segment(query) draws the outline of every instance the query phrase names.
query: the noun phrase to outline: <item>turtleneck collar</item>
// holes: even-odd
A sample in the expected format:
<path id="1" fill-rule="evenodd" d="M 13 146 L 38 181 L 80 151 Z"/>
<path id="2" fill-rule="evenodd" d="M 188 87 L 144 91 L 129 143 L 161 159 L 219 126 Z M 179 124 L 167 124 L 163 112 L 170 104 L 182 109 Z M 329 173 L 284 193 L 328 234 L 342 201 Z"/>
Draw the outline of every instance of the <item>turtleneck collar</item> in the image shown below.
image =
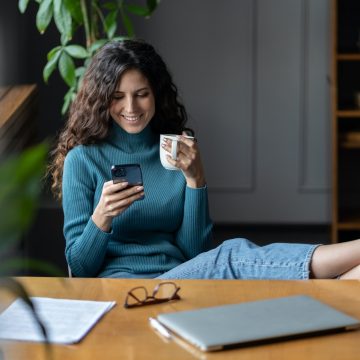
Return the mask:
<path id="1" fill-rule="evenodd" d="M 142 150 L 148 149 L 153 146 L 155 142 L 159 141 L 159 136 L 153 133 L 153 132 L 149 123 L 140 133 L 131 134 L 122 129 L 113 119 L 112 123 L 108 138 L 110 142 L 120 149 L 125 152 L 130 153 L 138 152 Z"/>

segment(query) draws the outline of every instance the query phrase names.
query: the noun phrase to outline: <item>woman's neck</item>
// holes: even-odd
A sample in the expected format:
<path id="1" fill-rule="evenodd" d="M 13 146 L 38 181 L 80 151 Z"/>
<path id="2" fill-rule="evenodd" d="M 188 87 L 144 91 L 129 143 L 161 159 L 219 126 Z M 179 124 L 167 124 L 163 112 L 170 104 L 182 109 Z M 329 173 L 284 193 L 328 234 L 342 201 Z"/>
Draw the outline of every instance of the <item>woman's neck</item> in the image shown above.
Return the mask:
<path id="1" fill-rule="evenodd" d="M 150 126 L 145 127 L 141 132 L 132 134 L 127 132 L 120 126 L 114 121 L 112 121 L 109 137 L 109 141 L 126 152 L 130 153 L 148 149 L 154 145 L 154 143 L 159 141 L 159 135 L 154 134 Z"/>

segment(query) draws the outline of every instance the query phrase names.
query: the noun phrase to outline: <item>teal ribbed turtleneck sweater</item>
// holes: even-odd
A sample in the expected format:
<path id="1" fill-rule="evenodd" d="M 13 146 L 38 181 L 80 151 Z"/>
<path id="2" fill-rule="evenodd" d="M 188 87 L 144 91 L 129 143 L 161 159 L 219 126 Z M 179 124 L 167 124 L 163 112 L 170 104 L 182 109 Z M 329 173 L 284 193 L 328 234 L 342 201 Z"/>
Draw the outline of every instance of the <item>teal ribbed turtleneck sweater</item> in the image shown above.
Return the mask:
<path id="1" fill-rule="evenodd" d="M 187 187 L 182 172 L 165 170 L 159 161 L 159 135 L 155 135 L 149 125 L 139 134 L 129 134 L 114 122 L 109 135 L 101 144 L 74 147 L 66 156 L 63 175 L 63 190 L 64 232 L 66 240 L 66 258 L 74 275 L 80 277 L 111 276 L 119 272 L 148 275 L 165 272 L 209 248 L 211 235 L 211 223 L 208 211 L 207 188 L 194 189 Z M 110 233 L 103 232 L 93 223 L 91 216 L 100 198 L 104 182 L 111 180 L 111 164 L 140 163 L 143 175 L 145 199 L 134 203 L 125 212 L 114 219 Z"/>

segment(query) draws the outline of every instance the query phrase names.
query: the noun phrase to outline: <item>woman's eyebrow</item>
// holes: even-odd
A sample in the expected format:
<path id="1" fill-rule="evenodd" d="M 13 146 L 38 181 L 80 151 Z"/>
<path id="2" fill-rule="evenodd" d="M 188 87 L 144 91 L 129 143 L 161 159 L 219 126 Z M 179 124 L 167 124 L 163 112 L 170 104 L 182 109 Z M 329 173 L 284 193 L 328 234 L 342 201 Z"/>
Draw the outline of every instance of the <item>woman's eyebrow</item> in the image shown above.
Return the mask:
<path id="1" fill-rule="evenodd" d="M 146 90 L 149 90 L 149 87 L 144 87 L 142 88 L 136 89 L 134 92 L 134 93 Z M 124 91 L 119 90 L 115 90 L 115 93 L 124 93 Z"/>

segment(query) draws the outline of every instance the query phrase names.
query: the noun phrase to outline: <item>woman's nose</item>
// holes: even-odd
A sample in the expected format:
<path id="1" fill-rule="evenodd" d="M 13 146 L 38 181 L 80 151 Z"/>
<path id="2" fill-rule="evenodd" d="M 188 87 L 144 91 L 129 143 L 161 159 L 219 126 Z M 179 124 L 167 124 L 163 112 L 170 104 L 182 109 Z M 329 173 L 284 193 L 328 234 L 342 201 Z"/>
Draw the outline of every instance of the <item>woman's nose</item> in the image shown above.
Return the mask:
<path id="1" fill-rule="evenodd" d="M 132 97 L 128 97 L 126 100 L 125 109 L 127 113 L 131 113 L 135 110 L 136 106 L 134 99 Z"/>

